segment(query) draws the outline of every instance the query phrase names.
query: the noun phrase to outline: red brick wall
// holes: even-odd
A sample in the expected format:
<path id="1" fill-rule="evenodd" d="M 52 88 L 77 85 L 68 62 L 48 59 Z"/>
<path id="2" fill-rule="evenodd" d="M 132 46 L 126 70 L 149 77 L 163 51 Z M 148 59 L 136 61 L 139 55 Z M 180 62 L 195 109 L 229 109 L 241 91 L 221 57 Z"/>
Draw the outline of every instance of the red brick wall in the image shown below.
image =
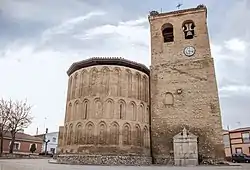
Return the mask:
<path id="1" fill-rule="evenodd" d="M 16 142 L 20 142 L 20 149 L 18 150 L 14 150 L 14 152 L 27 153 L 31 153 L 30 150 L 30 145 L 34 143 L 38 146 L 35 147 L 37 148 L 35 152 L 33 153 L 40 153 L 41 151 L 42 143 L 34 142 L 28 142 L 24 141 L 16 140 Z M 3 144 L 3 151 L 5 152 L 9 152 L 9 148 L 10 142 L 12 140 L 6 139 L 4 139 Z"/>

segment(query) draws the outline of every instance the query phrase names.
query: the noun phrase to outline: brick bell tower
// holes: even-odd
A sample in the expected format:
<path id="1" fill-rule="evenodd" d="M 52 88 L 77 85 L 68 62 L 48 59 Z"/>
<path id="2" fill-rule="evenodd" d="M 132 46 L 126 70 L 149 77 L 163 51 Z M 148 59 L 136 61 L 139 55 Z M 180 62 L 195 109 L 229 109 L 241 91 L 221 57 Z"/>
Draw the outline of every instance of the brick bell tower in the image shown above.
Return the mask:
<path id="1" fill-rule="evenodd" d="M 159 13 L 155 11 L 150 12 L 149 18 L 151 37 L 151 79 L 150 83 L 151 89 L 151 127 L 152 149 L 152 155 L 156 164 L 168 164 L 173 162 L 173 137 L 180 132 L 184 127 L 192 133 L 198 136 L 198 148 L 199 158 L 204 161 L 207 160 L 217 161 L 224 160 L 224 150 L 222 136 L 222 126 L 219 102 L 213 59 L 211 55 L 207 25 L 207 10 L 204 5 L 200 5 L 195 8 L 181 10 L 165 13 Z"/>

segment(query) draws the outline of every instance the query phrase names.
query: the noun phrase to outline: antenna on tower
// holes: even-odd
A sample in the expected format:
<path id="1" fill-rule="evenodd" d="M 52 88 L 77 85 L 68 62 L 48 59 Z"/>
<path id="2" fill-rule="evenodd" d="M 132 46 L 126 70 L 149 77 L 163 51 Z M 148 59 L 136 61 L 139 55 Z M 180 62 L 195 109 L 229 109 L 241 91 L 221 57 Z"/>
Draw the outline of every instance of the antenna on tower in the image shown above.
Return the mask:
<path id="1" fill-rule="evenodd" d="M 162 7 L 161 9 L 161 14 L 162 12 Z"/>
<path id="2" fill-rule="evenodd" d="M 36 135 L 38 135 L 38 126 L 36 130 Z"/>

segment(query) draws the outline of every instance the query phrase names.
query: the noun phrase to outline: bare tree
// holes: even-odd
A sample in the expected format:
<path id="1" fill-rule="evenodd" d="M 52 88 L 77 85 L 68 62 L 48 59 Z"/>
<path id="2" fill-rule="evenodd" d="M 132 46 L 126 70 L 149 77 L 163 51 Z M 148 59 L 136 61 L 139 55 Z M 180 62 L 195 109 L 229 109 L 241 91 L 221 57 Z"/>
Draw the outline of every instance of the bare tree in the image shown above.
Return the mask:
<path id="1" fill-rule="evenodd" d="M 2 98 L 0 101 L 0 136 L 1 140 L 0 147 L 0 155 L 2 155 L 3 151 L 3 138 L 5 134 L 9 129 L 8 128 L 10 113 L 7 108 L 8 108 L 8 101 L 6 101 Z"/>
<path id="2" fill-rule="evenodd" d="M 31 115 L 31 106 L 27 104 L 27 101 L 19 101 L 13 102 L 11 99 L 8 103 L 8 105 L 7 109 L 10 113 L 9 120 L 9 129 L 12 138 L 10 146 L 9 153 L 13 153 L 13 149 L 16 135 L 16 133 L 29 126 L 32 122 L 33 117 Z"/>

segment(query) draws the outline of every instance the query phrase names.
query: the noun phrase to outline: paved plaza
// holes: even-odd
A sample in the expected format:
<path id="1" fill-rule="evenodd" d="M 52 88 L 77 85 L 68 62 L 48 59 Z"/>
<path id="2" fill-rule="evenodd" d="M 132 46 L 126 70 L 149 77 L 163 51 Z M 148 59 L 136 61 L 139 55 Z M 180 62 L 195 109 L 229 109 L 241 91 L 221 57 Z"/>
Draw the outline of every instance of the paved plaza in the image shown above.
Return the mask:
<path id="1" fill-rule="evenodd" d="M 134 170 L 138 169 L 145 170 L 151 170 L 155 169 L 162 170 L 250 170 L 250 164 L 243 164 L 240 166 L 217 166 L 219 167 L 209 166 L 185 167 L 178 167 L 158 166 L 144 166 L 140 167 L 132 166 L 90 166 L 70 165 L 50 164 L 49 165 L 48 160 L 44 159 L 33 159 L 35 160 L 29 159 L 19 159 L 21 160 L 15 159 L 11 160 L 0 160 L 0 170 L 81 170 L 100 170 L 101 167 L 102 169 L 103 170 L 118 170 L 116 169 L 124 170 L 122 169 L 130 170 Z"/>

